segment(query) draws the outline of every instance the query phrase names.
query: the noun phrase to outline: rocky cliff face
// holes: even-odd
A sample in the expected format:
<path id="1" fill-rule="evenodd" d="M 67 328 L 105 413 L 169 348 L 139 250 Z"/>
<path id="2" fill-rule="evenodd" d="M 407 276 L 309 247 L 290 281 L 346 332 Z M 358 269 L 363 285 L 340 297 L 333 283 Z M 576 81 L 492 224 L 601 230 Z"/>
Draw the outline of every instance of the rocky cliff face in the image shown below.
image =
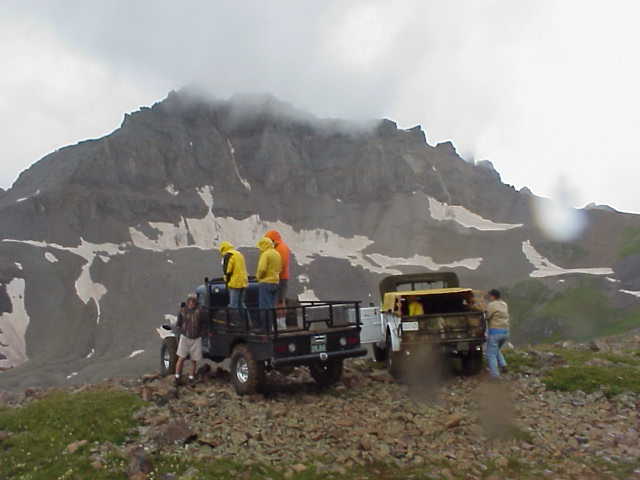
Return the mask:
<path id="1" fill-rule="evenodd" d="M 428 269 L 457 271 L 465 284 L 482 289 L 497 285 L 510 287 L 517 304 L 520 337 L 564 335 L 572 321 L 561 309 L 543 313 L 524 291 L 534 290 L 545 302 L 578 302 L 586 290 L 601 295 L 614 322 L 626 320 L 639 301 L 637 233 L 640 229 L 640 217 L 598 209 L 585 210 L 586 227 L 578 238 L 566 243 L 549 240 L 538 226 L 533 196 L 504 184 L 489 161 L 474 165 L 461 159 L 450 142 L 430 147 L 420 126 L 404 131 L 388 119 L 365 126 L 314 118 L 268 97 L 238 98 L 228 102 L 206 101 L 194 94 L 182 91 L 149 108 L 125 116 L 122 126 L 110 135 L 56 150 L 22 173 L 14 186 L 0 197 L 0 367 L 23 365 L 18 370 L 3 373 L 0 382 L 12 387 L 29 382 L 69 382 L 137 371 L 156 365 L 157 342 L 153 330 L 167 314 L 174 314 L 179 300 L 204 277 L 219 274 L 219 260 L 213 246 L 226 239 L 246 250 L 250 266 L 255 264 L 255 243 L 267 229 L 278 228 L 294 252 L 293 292 L 305 298 L 353 298 L 376 302 L 377 282 L 387 274 Z M 550 331 L 532 328 L 529 320 L 542 316 L 552 319 Z"/>

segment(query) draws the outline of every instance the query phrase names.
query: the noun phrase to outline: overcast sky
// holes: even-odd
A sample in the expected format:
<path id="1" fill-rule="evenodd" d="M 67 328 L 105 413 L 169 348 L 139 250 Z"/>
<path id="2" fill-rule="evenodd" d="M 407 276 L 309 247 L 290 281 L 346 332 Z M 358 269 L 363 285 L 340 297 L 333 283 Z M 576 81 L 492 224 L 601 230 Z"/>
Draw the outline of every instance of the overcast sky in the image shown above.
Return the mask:
<path id="1" fill-rule="evenodd" d="M 431 144 L 451 139 L 464 157 L 491 160 L 507 183 L 530 187 L 537 195 L 554 196 L 571 192 L 573 204 L 605 203 L 626 211 L 640 212 L 637 181 L 640 177 L 640 68 L 638 61 L 640 3 L 629 1 L 590 2 L 565 0 L 371 1 L 158 1 L 49 1 L 4 0 L 0 6 L 0 119 L 0 187 L 9 187 L 23 169 L 57 147 L 106 134 L 119 126 L 124 113 L 164 98 L 169 90 L 193 83 L 204 84 L 215 97 L 226 98 L 235 92 L 268 92 L 320 116 L 359 118 L 392 118 L 405 128 L 421 123 Z"/>

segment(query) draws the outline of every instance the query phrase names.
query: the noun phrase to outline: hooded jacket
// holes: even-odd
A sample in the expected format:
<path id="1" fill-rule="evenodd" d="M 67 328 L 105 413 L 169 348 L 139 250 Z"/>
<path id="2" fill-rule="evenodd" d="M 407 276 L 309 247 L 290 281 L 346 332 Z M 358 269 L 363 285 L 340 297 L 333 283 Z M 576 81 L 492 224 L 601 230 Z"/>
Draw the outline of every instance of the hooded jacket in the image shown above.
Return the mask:
<path id="1" fill-rule="evenodd" d="M 236 250 L 234 246 L 229 242 L 221 242 L 220 249 L 220 254 L 223 258 L 222 264 L 224 277 L 228 288 L 234 288 L 239 289 L 248 287 L 248 277 L 244 255 Z"/>
<path id="2" fill-rule="evenodd" d="M 280 279 L 283 280 L 289 280 L 289 274 L 290 250 L 287 244 L 283 241 L 279 232 L 275 230 L 269 230 L 265 235 L 265 237 L 270 239 L 273 241 L 276 251 L 280 254 L 282 265 L 281 264 Z"/>
<path id="3" fill-rule="evenodd" d="M 263 283 L 270 283 L 279 284 L 281 267 L 282 262 L 280 254 L 275 249 L 271 239 L 264 237 L 258 242 L 257 245 L 261 252 L 258 264 L 256 275 L 258 282 Z"/>

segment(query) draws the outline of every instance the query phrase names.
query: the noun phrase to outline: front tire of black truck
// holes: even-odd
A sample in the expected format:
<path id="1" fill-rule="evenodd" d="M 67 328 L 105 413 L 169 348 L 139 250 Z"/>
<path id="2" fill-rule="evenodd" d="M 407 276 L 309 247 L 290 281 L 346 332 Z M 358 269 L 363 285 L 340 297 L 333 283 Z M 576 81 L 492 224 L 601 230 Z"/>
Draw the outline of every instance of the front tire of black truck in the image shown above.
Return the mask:
<path id="1" fill-rule="evenodd" d="M 177 361 L 177 352 L 178 342 L 176 337 L 168 337 L 163 340 L 160 351 L 160 372 L 161 376 L 166 376 L 175 374 Z"/>
<path id="2" fill-rule="evenodd" d="M 245 344 L 240 344 L 235 347 L 232 354 L 230 363 L 231 375 L 231 380 L 238 395 L 250 395 L 258 392 L 263 388 L 265 374 L 264 363 L 256 361 L 250 349 Z"/>
<path id="3" fill-rule="evenodd" d="M 318 361 L 313 363 L 309 366 L 310 373 L 315 382 L 322 387 L 328 387 L 339 382 L 342 376 L 343 370 L 343 360 L 328 360 L 330 361 L 322 362 Z"/>

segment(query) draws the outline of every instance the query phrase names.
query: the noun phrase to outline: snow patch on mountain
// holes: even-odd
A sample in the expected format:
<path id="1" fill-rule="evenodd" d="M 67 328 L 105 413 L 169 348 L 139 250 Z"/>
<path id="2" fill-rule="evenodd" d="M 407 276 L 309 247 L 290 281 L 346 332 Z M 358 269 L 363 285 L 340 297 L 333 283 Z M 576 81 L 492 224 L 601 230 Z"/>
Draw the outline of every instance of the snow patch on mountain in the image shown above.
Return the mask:
<path id="1" fill-rule="evenodd" d="M 0 360 L 0 367 L 5 368 L 15 367 L 27 361 L 25 334 L 30 320 L 25 307 L 25 280 L 21 278 L 15 278 L 6 285 L 6 292 L 10 299 L 12 306 L 12 312 L 0 314 L 0 353 L 2 353 L 4 358 Z"/>
<path id="2" fill-rule="evenodd" d="M 57 257 L 53 254 L 50 252 L 45 252 L 44 255 L 45 259 L 49 262 L 52 263 L 56 263 L 59 261 Z"/>
<path id="3" fill-rule="evenodd" d="M 453 221 L 467 228 L 471 228 L 483 231 L 503 231 L 517 228 L 521 228 L 524 224 L 497 223 L 472 212 L 463 206 L 455 205 L 450 205 L 439 201 L 432 197 L 428 197 L 430 214 L 433 219 L 439 221 Z"/>
<path id="4" fill-rule="evenodd" d="M 483 260 L 481 257 L 475 258 L 470 258 L 458 260 L 448 263 L 441 264 L 434 261 L 432 257 L 419 255 L 415 255 L 409 258 L 393 257 L 374 253 L 366 255 L 377 264 L 387 269 L 391 267 L 404 266 L 421 266 L 432 271 L 437 271 L 444 268 L 448 269 L 453 268 L 466 268 L 470 270 L 475 270 L 479 268 Z M 402 273 L 398 271 L 397 273 Z"/>
<path id="5" fill-rule="evenodd" d="M 135 358 L 135 357 L 140 355 L 144 353 L 146 351 L 143 349 L 139 350 L 136 350 L 131 353 L 128 357 L 130 359 Z"/>
<path id="6" fill-rule="evenodd" d="M 179 195 L 179 192 L 174 185 L 175 184 L 170 184 L 166 186 L 165 190 L 170 194 L 173 196 L 175 196 Z"/>
<path id="7" fill-rule="evenodd" d="M 522 242 L 522 250 L 526 258 L 536 269 L 530 273 L 530 277 L 544 277 L 571 274 L 607 275 L 610 275 L 614 273 L 613 269 L 604 267 L 588 268 L 580 268 L 566 269 L 556 265 L 539 253 L 533 246 L 530 240 Z"/>
<path id="8" fill-rule="evenodd" d="M 251 191 L 252 189 L 251 185 L 248 180 L 241 176 L 235 155 L 235 149 L 230 139 L 228 137 L 226 140 L 229 150 L 230 155 L 233 163 L 235 173 L 237 177 L 246 190 Z"/>
<path id="9" fill-rule="evenodd" d="M 93 280 L 90 271 L 96 257 L 107 260 L 112 256 L 125 253 L 124 246 L 110 243 L 96 244 L 86 241 L 80 237 L 80 245 L 76 247 L 67 247 L 52 243 L 29 240 L 22 240 L 4 239 L 3 242 L 21 243 L 41 248 L 55 249 L 70 252 L 83 258 L 86 261 L 82 267 L 81 272 L 75 283 L 76 292 L 79 298 L 87 305 L 92 299 L 96 305 L 97 313 L 97 323 L 99 323 L 101 316 L 100 301 L 107 292 L 107 288 L 102 284 Z"/>
<path id="10" fill-rule="evenodd" d="M 622 293 L 623 293 L 634 296 L 640 298 L 640 291 L 633 291 L 622 289 L 618 290 Z"/>
<path id="11" fill-rule="evenodd" d="M 387 268 L 393 265 L 406 265 L 425 266 L 433 270 L 449 267 L 462 267 L 474 270 L 478 268 L 482 258 L 465 259 L 446 264 L 438 264 L 429 257 L 417 255 L 407 258 L 394 258 L 379 254 L 363 254 L 364 250 L 374 243 L 370 238 L 359 235 L 348 238 L 324 229 L 302 230 L 296 231 L 291 226 L 280 221 L 263 221 L 257 213 L 243 219 L 237 219 L 230 217 L 216 217 L 213 212 L 214 199 L 212 186 L 196 190 L 209 210 L 203 218 L 181 218 L 177 223 L 163 222 L 149 222 L 149 226 L 158 232 L 157 238 L 149 238 L 141 230 L 130 226 L 131 243 L 138 248 L 161 252 L 186 248 L 197 248 L 203 250 L 211 250 L 215 244 L 227 239 L 238 247 L 254 247 L 257 239 L 270 229 L 278 230 L 286 240 L 299 265 L 307 265 L 318 257 L 328 257 L 348 260 L 353 267 L 361 267 L 374 273 L 397 274 L 402 271 Z"/>
<path id="12" fill-rule="evenodd" d="M 25 197 L 18 198 L 16 201 L 16 203 L 21 203 L 40 194 L 40 190 L 38 189 L 32 194 Z"/>

